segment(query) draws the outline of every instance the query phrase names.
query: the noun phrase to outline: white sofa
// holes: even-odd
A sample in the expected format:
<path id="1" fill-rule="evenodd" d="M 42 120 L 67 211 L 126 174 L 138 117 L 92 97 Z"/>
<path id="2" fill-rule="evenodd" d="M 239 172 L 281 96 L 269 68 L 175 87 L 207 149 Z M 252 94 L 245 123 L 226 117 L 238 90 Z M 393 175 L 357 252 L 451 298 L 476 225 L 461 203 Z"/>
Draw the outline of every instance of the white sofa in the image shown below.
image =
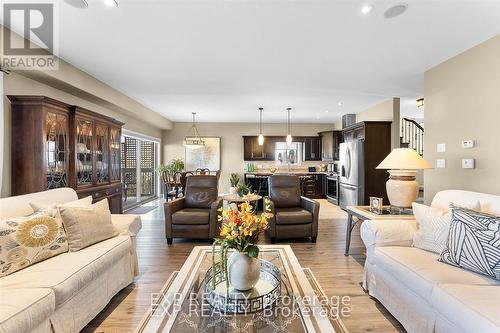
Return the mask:
<path id="1" fill-rule="evenodd" d="M 133 282 L 134 276 L 138 274 L 138 268 L 135 247 L 135 237 L 142 226 L 140 217 L 135 215 L 112 215 L 112 222 L 118 233 L 115 237 L 103 241 L 76 252 L 61 254 L 23 269 L 0 279 L 0 333 L 41 332 L 78 332 L 102 310 L 116 293 Z M 49 204 L 70 202 L 78 199 L 75 191 L 69 187 L 36 193 L 0 199 L 0 219 L 30 215 L 33 211 L 28 203 L 32 202 Z"/>
<path id="2" fill-rule="evenodd" d="M 417 228 L 416 221 L 412 220 L 372 220 L 364 222 L 361 226 L 361 235 L 367 250 L 367 259 L 365 263 L 365 275 L 363 283 L 370 295 L 379 300 L 404 327 L 409 332 L 464 333 L 487 333 L 500 332 L 500 282 L 438 261 L 440 255 L 412 247 L 412 238 Z M 500 197 L 481 193 L 453 190 L 437 192 L 430 206 L 448 209 L 450 202 L 464 207 L 479 201 L 481 205 L 481 210 L 500 216 Z"/>

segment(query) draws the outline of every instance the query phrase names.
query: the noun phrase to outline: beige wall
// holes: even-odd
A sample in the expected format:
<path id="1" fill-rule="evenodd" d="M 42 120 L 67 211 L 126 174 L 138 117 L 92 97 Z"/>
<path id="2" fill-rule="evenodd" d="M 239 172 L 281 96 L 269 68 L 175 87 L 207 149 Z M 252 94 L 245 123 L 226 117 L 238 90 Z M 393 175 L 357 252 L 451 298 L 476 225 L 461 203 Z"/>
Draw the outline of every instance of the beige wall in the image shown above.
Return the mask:
<path id="1" fill-rule="evenodd" d="M 446 159 L 446 169 L 425 170 L 425 201 L 429 203 L 437 191 L 448 189 L 460 189 L 490 193 L 500 195 L 500 35 L 499 35 L 427 71 L 424 76 L 425 88 L 425 144 L 424 157 L 434 166 L 438 158 Z M 475 158 L 476 169 L 461 169 L 462 158 Z M 476 146 L 471 149 L 461 149 L 461 141 L 466 139 L 475 140 Z M 448 150 L 444 153 L 436 153 L 437 143 L 446 143 Z"/>
<path id="2" fill-rule="evenodd" d="M 162 129 L 154 126 L 141 120 L 124 113 L 108 108 L 102 106 L 85 99 L 55 88 L 46 84 L 39 82 L 16 73 L 11 73 L 8 75 L 4 75 L 4 93 L 3 97 L 4 115 L 4 126 L 2 138 L 3 151 L 2 160 L 2 170 L 1 197 L 10 195 L 11 153 L 11 115 L 10 102 L 6 96 L 19 94 L 42 95 L 57 99 L 67 103 L 77 105 L 108 116 L 112 117 L 125 123 L 124 128 L 130 130 L 159 138 L 162 136 Z"/>
<path id="3" fill-rule="evenodd" d="M 201 136 L 214 137 L 221 137 L 221 178 L 219 186 L 220 191 L 226 193 L 229 188 L 229 177 L 231 173 L 238 173 L 242 177 L 244 172 L 243 149 L 243 141 L 242 136 L 247 135 L 256 135 L 258 130 L 258 124 L 254 123 L 199 123 L 198 128 Z M 185 149 L 183 145 L 183 141 L 192 123 L 174 123 L 173 130 L 164 131 L 163 142 L 163 160 L 165 163 L 174 158 L 182 158 L 184 161 Z M 292 126 L 292 135 L 305 136 L 310 136 L 317 135 L 318 131 L 333 130 L 333 124 L 297 124 Z M 264 127 L 264 135 L 285 135 L 286 131 L 286 124 L 267 124 Z M 321 162 L 312 163 L 318 166 Z M 257 162 L 254 164 L 261 164 Z"/>
<path id="4" fill-rule="evenodd" d="M 356 122 L 367 121 L 393 121 L 393 99 L 388 99 L 365 110 L 356 114 Z"/>

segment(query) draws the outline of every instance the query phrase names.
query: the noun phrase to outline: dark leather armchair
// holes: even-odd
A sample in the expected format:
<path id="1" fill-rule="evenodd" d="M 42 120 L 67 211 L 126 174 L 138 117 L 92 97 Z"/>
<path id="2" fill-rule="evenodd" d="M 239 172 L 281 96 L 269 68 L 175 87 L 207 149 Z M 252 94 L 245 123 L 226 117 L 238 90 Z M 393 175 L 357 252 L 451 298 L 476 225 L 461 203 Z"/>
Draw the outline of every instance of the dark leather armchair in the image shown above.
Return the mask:
<path id="1" fill-rule="evenodd" d="M 284 175 L 273 175 L 268 178 L 269 196 L 265 198 L 265 202 L 269 207 L 274 216 L 269 222 L 269 228 L 266 230 L 273 244 L 277 239 L 292 238 L 305 238 L 310 237 L 313 243 L 316 243 L 318 231 L 318 225 L 319 209 L 320 205 L 317 201 L 301 196 L 300 185 L 300 181 L 298 176 Z"/>
<path id="2" fill-rule="evenodd" d="M 216 176 L 206 175 L 195 175 L 187 177 L 187 179 L 184 193 L 184 197 L 165 203 L 164 207 L 165 211 L 165 224 L 167 243 L 172 244 L 173 238 L 210 239 L 217 237 L 219 230 L 219 223 L 217 220 L 218 209 L 222 206 L 222 201 L 218 196 L 218 191 L 217 187 L 218 183 Z"/>

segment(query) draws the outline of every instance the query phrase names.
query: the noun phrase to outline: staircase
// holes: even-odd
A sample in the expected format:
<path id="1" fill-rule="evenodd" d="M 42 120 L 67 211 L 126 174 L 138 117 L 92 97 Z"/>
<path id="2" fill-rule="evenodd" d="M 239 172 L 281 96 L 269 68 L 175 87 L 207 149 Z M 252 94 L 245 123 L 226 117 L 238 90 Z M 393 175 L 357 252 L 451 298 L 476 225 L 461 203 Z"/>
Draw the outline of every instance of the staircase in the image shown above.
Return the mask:
<path id="1" fill-rule="evenodd" d="M 424 148 L 424 128 L 419 124 L 415 120 L 407 118 L 402 118 L 401 124 L 400 143 L 400 147 L 405 148 L 411 148 L 417 151 L 418 154 L 422 156 Z"/>

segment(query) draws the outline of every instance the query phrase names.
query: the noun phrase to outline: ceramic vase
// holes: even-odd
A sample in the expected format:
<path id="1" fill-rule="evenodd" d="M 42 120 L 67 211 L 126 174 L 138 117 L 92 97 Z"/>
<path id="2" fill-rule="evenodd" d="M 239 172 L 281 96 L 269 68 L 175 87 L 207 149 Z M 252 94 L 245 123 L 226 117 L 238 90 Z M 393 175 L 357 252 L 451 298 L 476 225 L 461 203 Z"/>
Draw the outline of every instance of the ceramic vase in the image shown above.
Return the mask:
<path id="1" fill-rule="evenodd" d="M 230 187 L 229 189 L 229 193 L 232 194 L 237 194 L 238 190 L 238 188 L 236 187 Z"/>
<path id="2" fill-rule="evenodd" d="M 228 257 L 227 264 L 228 273 L 229 281 L 230 285 L 235 289 L 242 291 L 246 291 L 252 289 L 256 285 L 259 280 L 260 274 L 260 267 L 259 260 L 251 257 L 247 254 L 235 251 Z"/>

